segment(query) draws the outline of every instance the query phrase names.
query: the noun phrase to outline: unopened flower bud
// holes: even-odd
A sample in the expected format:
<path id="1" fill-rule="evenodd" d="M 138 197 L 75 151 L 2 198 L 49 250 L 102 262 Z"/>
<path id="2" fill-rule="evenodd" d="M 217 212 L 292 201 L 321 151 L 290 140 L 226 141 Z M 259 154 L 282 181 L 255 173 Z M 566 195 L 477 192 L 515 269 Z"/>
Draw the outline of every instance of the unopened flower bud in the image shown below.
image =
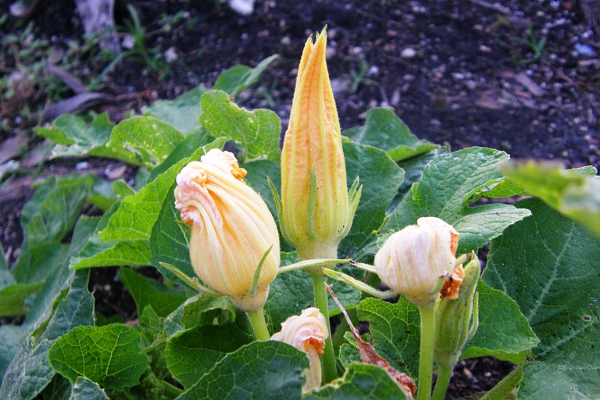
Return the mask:
<path id="1" fill-rule="evenodd" d="M 175 206 L 181 213 L 182 220 L 191 224 L 190 259 L 195 272 L 201 280 L 221 294 L 229 296 L 238 307 L 246 311 L 256 311 L 263 306 L 267 298 L 269 285 L 275 278 L 280 261 L 279 237 L 275 221 L 262 197 L 242 181 L 247 172 L 238 166 L 237 161 L 232 153 L 213 149 L 201 158 L 201 162 L 191 162 L 177 175 L 177 187 L 175 191 Z M 262 258 L 268 251 L 257 281 L 252 281 Z"/>
<path id="2" fill-rule="evenodd" d="M 311 307 L 304 310 L 300 316 L 292 316 L 282 323 L 282 328 L 280 332 L 274 334 L 271 338 L 273 340 L 284 342 L 306 353 L 310 362 L 310 368 L 307 372 L 307 380 L 303 391 L 306 392 L 321 386 L 321 366 L 319 356 L 323 354 L 325 345 L 325 340 L 328 336 L 328 330 L 325 318 L 317 308 Z"/>
<path id="3" fill-rule="evenodd" d="M 480 271 L 480 265 L 477 259 L 473 259 L 464 268 L 464 276 L 459 286 L 456 298 L 446 297 L 441 297 L 436 300 L 434 311 L 436 331 L 435 335 L 434 360 L 438 365 L 448 369 L 453 368 L 460 356 L 465 345 L 475 333 L 478 325 L 476 288 L 478 283 Z M 463 270 L 460 265 L 456 268 Z"/>
<path id="4" fill-rule="evenodd" d="M 290 117 L 289 127 L 285 135 L 281 161 L 282 185 L 280 218 L 282 233 L 287 240 L 296 247 L 301 259 L 328 258 L 336 258 L 338 244 L 350 229 L 360 195 L 360 189 L 357 181 L 348 194 L 346 179 L 345 161 L 342 147 L 340 126 L 326 63 L 326 33 L 324 30 L 318 37 L 314 46 L 311 38 L 306 42 L 298 70 L 298 75 Z"/>
<path id="5" fill-rule="evenodd" d="M 458 234 L 454 228 L 439 218 L 431 217 L 418 218 L 417 225 L 408 226 L 390 236 L 375 256 L 374 262 L 377 273 L 383 282 L 393 290 L 404 295 L 411 302 L 419 306 L 429 304 L 437 298 L 439 294 L 441 280 L 453 270 L 456 259 L 455 255 L 458 244 Z"/>

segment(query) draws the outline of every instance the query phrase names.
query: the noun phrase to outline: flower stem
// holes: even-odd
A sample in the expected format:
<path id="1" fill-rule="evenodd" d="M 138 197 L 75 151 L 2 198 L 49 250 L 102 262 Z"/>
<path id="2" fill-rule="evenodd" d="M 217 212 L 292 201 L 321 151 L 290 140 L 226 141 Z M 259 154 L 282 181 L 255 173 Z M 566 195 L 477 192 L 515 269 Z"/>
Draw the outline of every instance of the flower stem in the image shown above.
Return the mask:
<path id="1" fill-rule="evenodd" d="M 521 365 L 514 370 L 505 377 L 494 387 L 483 396 L 480 400 L 499 400 L 503 399 L 517 387 L 520 383 L 523 376 L 523 366 Z"/>
<path id="2" fill-rule="evenodd" d="M 432 397 L 432 400 L 444 400 L 445 396 L 452 374 L 453 368 L 448 368 L 440 366 L 434 390 Z"/>
<path id="3" fill-rule="evenodd" d="M 434 304 L 433 302 L 427 305 L 419 306 L 421 321 L 420 363 L 419 366 L 419 374 L 418 385 L 417 400 L 429 400 L 431 397 L 431 391 L 433 371 L 433 363 L 434 343 L 435 333 Z"/>
<path id="4" fill-rule="evenodd" d="M 256 339 L 260 341 L 267 341 L 271 338 L 265 321 L 263 307 L 255 311 L 247 311 L 248 316 L 255 335 Z"/>
<path id="5" fill-rule="evenodd" d="M 331 331 L 329 321 L 329 317 L 327 296 L 327 292 L 325 284 L 325 275 L 321 269 L 311 271 L 313 282 L 314 297 L 316 306 L 323 315 L 327 323 L 329 334 L 325 342 L 324 354 L 320 357 L 324 368 L 322 368 L 323 378 L 322 383 L 325 384 L 329 383 L 337 378 L 337 373 L 334 353 L 331 335 Z"/>

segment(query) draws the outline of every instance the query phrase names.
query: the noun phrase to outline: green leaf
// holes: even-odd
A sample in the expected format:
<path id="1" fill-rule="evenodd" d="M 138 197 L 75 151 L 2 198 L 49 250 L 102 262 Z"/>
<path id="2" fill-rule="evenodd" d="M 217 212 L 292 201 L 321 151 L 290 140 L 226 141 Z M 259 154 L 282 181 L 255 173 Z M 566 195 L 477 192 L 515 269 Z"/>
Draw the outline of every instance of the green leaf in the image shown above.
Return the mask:
<path id="1" fill-rule="evenodd" d="M 228 297 L 213 297 L 205 295 L 199 297 L 194 301 L 187 301 L 185 305 L 181 319 L 181 323 L 187 328 L 191 328 L 196 326 L 208 324 L 211 325 L 223 325 L 234 322 L 237 317 L 237 310 L 235 306 Z"/>
<path id="2" fill-rule="evenodd" d="M 87 289 L 89 275 L 89 271 L 81 271 L 72 275 L 72 279 L 60 282 L 70 287 L 55 307 L 50 318 L 45 324 L 45 328 L 39 336 L 32 336 L 22 343 L 17 354 L 8 367 L 0 391 L 0 399 L 31 399 L 36 397 L 53 378 L 54 372 L 48 360 L 48 353 L 51 347 L 60 336 L 70 331 L 76 326 L 93 324 L 93 297 Z M 24 324 L 23 329 L 27 329 L 28 325 Z"/>
<path id="3" fill-rule="evenodd" d="M 600 238 L 600 177 L 595 176 L 597 171 L 592 166 L 579 169 L 565 170 L 561 164 L 556 163 L 527 161 L 528 162 L 513 162 L 503 165 L 502 171 L 509 179 L 525 189 L 528 193 L 538 197 L 551 207 L 584 226 Z"/>
<path id="4" fill-rule="evenodd" d="M 52 347 L 48 355 L 49 362 L 56 371 L 74 383 L 78 376 L 82 376 L 98 384 L 105 389 L 123 390 L 123 388 L 135 386 L 148 363 L 147 357 L 140 353 L 140 337 L 132 327 L 119 324 L 112 324 L 101 327 L 93 327 L 83 326 L 77 327 L 61 337 Z"/>
<path id="5" fill-rule="evenodd" d="M 74 381 L 70 400 L 109 400 L 109 398 L 104 391 L 100 387 L 98 384 L 84 377 L 81 376 L 76 378 L 75 383 Z"/>
<path id="6" fill-rule="evenodd" d="M 241 92 L 253 84 L 256 83 L 266 68 L 279 57 L 277 55 L 273 55 L 263 60 L 254 68 L 241 65 L 235 66 L 221 73 L 217 79 L 214 86 L 214 90 L 222 90 L 230 96 L 234 98 Z"/>
<path id="7" fill-rule="evenodd" d="M 404 178 L 404 171 L 397 166 L 384 151 L 372 147 L 346 141 L 343 146 L 346 163 L 347 181 L 349 188 L 358 176 L 362 185 L 362 193 L 349 234 L 343 239 L 340 245 L 339 252 L 343 257 L 350 257 L 361 262 L 367 252 L 365 248 L 376 240 L 374 232 L 380 228 L 385 218 L 387 209 Z"/>
<path id="8" fill-rule="evenodd" d="M 362 321 L 368 321 L 374 348 L 380 356 L 386 359 L 392 367 L 413 377 L 418 376 L 420 332 L 420 319 L 417 307 L 402 297 L 395 304 L 372 298 L 368 298 L 360 302 L 357 311 L 358 319 Z"/>
<path id="9" fill-rule="evenodd" d="M 106 146 L 114 153 L 117 158 L 134 165 L 143 166 L 150 169 L 160 164 L 183 139 L 183 135 L 177 130 L 170 125 L 156 118 L 147 116 L 139 116 L 126 119 L 121 122 L 115 127 L 111 133 L 110 140 Z"/>
<path id="10" fill-rule="evenodd" d="M 95 179 L 92 175 L 72 175 L 59 177 L 52 176 L 45 180 L 37 189 L 33 197 L 22 209 L 21 222 L 24 232 L 25 240 L 28 246 L 44 243 L 58 243 L 70 232 L 74 225 L 83 205 L 90 193 Z"/>
<path id="11" fill-rule="evenodd" d="M 212 90 L 202 95 L 201 101 L 202 113 L 200 117 L 200 123 L 215 137 L 225 137 L 238 143 L 242 146 L 244 153 L 242 158 L 244 162 L 259 158 L 264 158 L 274 161 L 280 161 L 279 145 L 281 126 L 279 117 L 272 111 L 263 109 L 258 109 L 251 112 L 237 106 L 224 91 Z"/>
<path id="12" fill-rule="evenodd" d="M 32 283 L 45 281 L 48 275 L 56 268 L 63 265 L 69 250 L 69 245 L 52 243 L 45 243 L 37 245 L 31 246 L 27 249 L 23 249 L 18 261 L 11 271 L 16 281 L 22 283 Z"/>
<path id="13" fill-rule="evenodd" d="M 389 212 L 394 209 L 397 205 L 411 189 L 412 185 L 419 182 L 423 172 L 429 162 L 443 154 L 450 154 L 449 147 L 445 146 L 411 158 L 398 162 L 397 165 L 405 171 L 404 177 L 404 181 L 401 185 L 396 196 L 392 202 Z"/>
<path id="14" fill-rule="evenodd" d="M 82 118 L 72 114 L 65 114 L 59 117 L 55 120 L 50 128 L 42 127 L 33 128 L 35 132 L 51 140 L 56 144 L 52 151 L 52 158 L 67 157 L 97 156 L 113 158 L 111 150 L 107 149 L 105 145 L 109 141 L 111 132 L 114 127 L 114 123 L 109 120 L 107 113 L 102 113 L 94 118 L 92 122 L 88 125 Z"/>
<path id="15" fill-rule="evenodd" d="M 206 398 L 223 400 L 232 399 L 281 399 L 292 400 L 301 398 L 301 391 L 304 381 L 303 371 L 309 364 L 306 354 L 284 343 L 272 341 L 253 342 L 224 357 L 192 387 L 179 396 L 178 400 Z"/>
<path id="16" fill-rule="evenodd" d="M 0 384 L 8 366 L 17 354 L 19 350 L 19 342 L 22 335 L 22 331 L 19 326 L 6 324 L 0 326 Z"/>
<path id="17" fill-rule="evenodd" d="M 461 359 L 485 356 L 489 356 L 519 364 L 525 360 L 525 352 L 536 346 L 539 341 L 531 329 L 526 319 L 521 313 L 516 302 L 502 292 L 489 287 L 480 281 L 478 286 L 479 298 L 479 326 L 475 335 L 469 342 L 462 354 Z"/>
<path id="18" fill-rule="evenodd" d="M 192 386 L 221 359 L 227 354 L 235 351 L 242 346 L 253 341 L 253 336 L 242 330 L 236 324 L 228 324 L 223 326 L 203 325 L 182 332 L 170 338 L 167 342 L 167 346 L 165 351 L 168 368 L 176 379 L 187 389 Z"/>
<path id="19" fill-rule="evenodd" d="M 112 215 L 105 229 L 100 232 L 100 237 L 104 242 L 119 241 L 129 241 L 142 240 L 146 241 L 150 239 L 153 226 L 157 219 L 162 206 L 165 199 L 172 188 L 177 175 L 188 162 L 194 160 L 198 160 L 205 150 L 207 146 L 197 150 L 192 156 L 181 160 L 156 177 L 153 181 L 147 184 L 134 195 L 124 198 L 116 212 Z M 222 144 L 219 140 L 218 145 Z"/>
<path id="20" fill-rule="evenodd" d="M 380 367 L 375 365 L 365 364 L 350 364 L 343 377 L 338 380 L 333 384 L 326 385 L 319 390 L 308 393 L 303 399 L 307 400 L 318 399 L 372 399 L 383 400 L 387 399 L 392 400 L 407 399 L 406 394 L 390 376 L 387 372 Z"/>
<path id="21" fill-rule="evenodd" d="M 175 207 L 175 202 L 173 190 L 170 190 L 165 199 L 155 224 L 152 230 L 150 241 L 150 248 L 152 255 L 151 260 L 151 264 L 165 276 L 172 281 L 180 284 L 185 285 L 177 276 L 167 269 L 162 266 L 161 263 L 166 263 L 174 266 L 186 275 L 192 278 L 196 277 L 195 273 L 191 264 L 189 253 L 189 231 L 179 223 L 180 219 L 180 213 Z M 175 185 L 171 187 L 174 189 Z"/>
<path id="22" fill-rule="evenodd" d="M 530 399 L 565 398 L 600 398 L 600 387 L 597 383 L 600 370 L 600 311 L 600 241 L 575 223 L 563 217 L 535 198 L 515 203 L 517 207 L 531 210 L 532 216 L 507 229 L 502 236 L 491 243 L 487 266 L 482 278 L 491 287 L 501 290 L 515 300 L 540 342 L 532 351 L 534 362 L 525 364 L 524 376 L 519 389 L 519 397 Z M 548 397 L 548 390 L 553 390 L 553 394 Z M 571 393 L 562 398 L 561 393 Z"/>
<path id="23" fill-rule="evenodd" d="M 43 331 L 49 320 L 56 309 L 57 304 L 64 299 L 61 293 L 65 293 L 69 288 L 70 284 L 74 290 L 72 281 L 84 285 L 78 280 L 73 281 L 75 276 L 87 276 L 85 272 L 75 275 L 74 272 L 67 268 L 69 258 L 74 255 L 77 254 L 93 233 L 97 224 L 97 219 L 83 216 L 78 221 L 74 231 L 68 253 L 61 267 L 54 269 L 47 278 L 41 290 L 35 297 L 29 309 L 29 311 L 21 327 L 28 332 L 34 329 Z"/>
<path id="24" fill-rule="evenodd" d="M 140 275 L 128 268 L 121 268 L 119 277 L 135 301 L 138 312 L 138 315 L 142 315 L 143 310 L 147 305 L 151 305 L 156 314 L 161 317 L 165 317 L 175 310 L 181 304 L 187 299 L 181 290 L 171 289 L 156 281 L 148 279 Z"/>
<path id="25" fill-rule="evenodd" d="M 16 283 L 0 289 L 0 317 L 12 317 L 26 314 L 28 310 L 27 306 L 24 303 L 26 298 L 32 294 L 40 290 L 44 282 L 38 282 L 36 283 Z"/>
<path id="26" fill-rule="evenodd" d="M 70 382 L 65 378 L 59 374 L 54 374 L 53 378 L 51 381 L 37 397 L 41 396 L 45 400 L 70 400 L 72 393 L 72 386 Z"/>
<path id="27" fill-rule="evenodd" d="M 529 215 L 530 211 L 503 204 L 492 204 L 470 207 L 468 200 L 472 198 L 473 193 L 502 177 L 497 165 L 508 158 L 506 153 L 490 149 L 473 147 L 438 157 L 431 161 L 424 170 L 420 182 L 413 185 L 411 194 L 405 197 L 391 215 L 385 227 L 387 231 L 396 231 L 415 223 L 419 217 L 432 216 L 440 218 L 452 225 L 460 234 L 458 253 L 465 253 L 476 250 L 502 233 L 504 229 Z"/>
<path id="28" fill-rule="evenodd" d="M 125 265 L 134 266 L 148 265 L 150 258 L 150 250 L 147 241 L 138 240 L 132 241 L 104 242 L 100 237 L 99 233 L 105 229 L 110 219 L 118 208 L 120 204 L 116 204 L 101 217 L 94 217 L 97 225 L 94 233 L 80 251 L 75 257 L 70 258 L 69 268 L 74 270 L 94 267 L 121 266 Z"/>
<path id="29" fill-rule="evenodd" d="M 199 126 L 197 122 L 201 112 L 200 103 L 200 97 L 207 89 L 198 87 L 184 93 L 172 100 L 161 100 L 155 101 L 152 105 L 142 107 L 142 114 L 153 116 L 169 124 L 179 131 L 186 135 Z"/>
<path id="30" fill-rule="evenodd" d="M 440 146 L 423 139 L 419 139 L 411 133 L 408 127 L 396 116 L 392 110 L 384 108 L 373 108 L 366 112 L 366 121 L 364 126 L 352 128 L 343 132 L 343 135 L 348 137 L 357 143 L 375 147 L 385 151 L 393 161 L 402 161 L 430 151 Z"/>

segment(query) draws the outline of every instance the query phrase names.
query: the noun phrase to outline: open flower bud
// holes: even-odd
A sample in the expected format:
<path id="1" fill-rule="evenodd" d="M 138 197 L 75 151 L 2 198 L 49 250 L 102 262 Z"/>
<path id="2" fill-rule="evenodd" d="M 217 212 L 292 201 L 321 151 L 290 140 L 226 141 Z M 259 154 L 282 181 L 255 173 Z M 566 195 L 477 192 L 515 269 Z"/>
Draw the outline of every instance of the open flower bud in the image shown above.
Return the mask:
<path id="1" fill-rule="evenodd" d="M 337 258 L 337 245 L 350 229 L 360 195 L 357 181 L 348 194 L 347 188 L 345 162 L 341 140 L 341 131 L 326 63 L 326 34 L 324 30 L 318 37 L 314 46 L 311 38 L 306 42 L 300 62 L 288 129 L 285 135 L 281 161 L 282 187 L 280 218 L 282 232 L 285 238 L 296 247 L 301 259 L 322 258 Z"/>
<path id="2" fill-rule="evenodd" d="M 450 370 L 456 364 L 466 343 L 475 334 L 478 324 L 476 287 L 478 283 L 480 271 L 480 265 L 477 259 L 473 259 L 464 268 L 464 276 L 459 286 L 457 295 L 455 299 L 447 296 L 441 297 L 436 300 L 434 311 L 436 329 L 434 351 L 434 361 L 439 365 Z"/>
<path id="3" fill-rule="evenodd" d="M 190 162 L 177 176 L 177 187 L 175 191 L 175 206 L 181 213 L 181 217 L 184 222 L 191 224 L 190 253 L 191 262 L 195 272 L 202 281 L 220 293 L 229 296 L 238 307 L 246 311 L 256 311 L 263 306 L 267 298 L 269 285 L 275 278 L 280 261 L 279 237 L 275 221 L 268 208 L 260 195 L 242 181 L 247 172 L 238 166 L 237 160 L 232 153 L 214 149 L 201 158 L 201 162 Z M 264 262 L 257 281 L 253 279 L 261 260 L 268 250 L 268 254 Z"/>
<path id="4" fill-rule="evenodd" d="M 307 380 L 304 389 L 304 393 L 321 386 L 321 366 L 319 356 L 324 353 L 325 340 L 328 336 L 328 330 L 325 318 L 317 308 L 311 307 L 304 310 L 300 316 L 292 316 L 282 323 L 282 328 L 280 332 L 274 334 L 271 338 L 271 340 L 281 341 L 295 347 L 299 350 L 307 353 L 310 363 L 310 369 L 307 373 Z"/>
<path id="5" fill-rule="evenodd" d="M 377 273 L 383 282 L 393 290 L 404 295 L 411 302 L 419 306 L 429 304 L 437 298 L 441 289 L 440 280 L 454 268 L 456 251 L 458 244 L 458 234 L 454 228 L 439 218 L 431 217 L 424 217 L 417 220 L 417 225 L 408 226 L 390 236 L 375 256 L 374 262 Z"/>

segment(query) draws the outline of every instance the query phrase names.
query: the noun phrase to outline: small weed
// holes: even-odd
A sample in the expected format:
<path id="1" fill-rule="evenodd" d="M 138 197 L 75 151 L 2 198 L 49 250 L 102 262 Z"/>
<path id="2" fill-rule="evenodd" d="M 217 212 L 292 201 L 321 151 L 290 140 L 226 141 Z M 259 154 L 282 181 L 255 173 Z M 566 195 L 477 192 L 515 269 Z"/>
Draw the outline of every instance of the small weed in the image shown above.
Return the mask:
<path id="1" fill-rule="evenodd" d="M 521 60 L 522 63 L 529 63 L 537 61 L 543 57 L 545 53 L 544 48 L 547 42 L 547 37 L 545 36 L 537 40 L 534 30 L 533 26 L 530 22 L 528 25 L 528 39 L 525 39 L 517 37 L 513 37 L 512 40 L 519 43 L 526 45 L 532 53 L 532 57 L 525 59 Z"/>
<path id="2" fill-rule="evenodd" d="M 369 69 L 368 64 L 362 55 L 359 64 L 359 70 L 351 69 L 350 73 L 352 80 L 351 88 L 353 93 L 357 92 L 360 85 L 378 86 L 378 83 L 376 81 L 366 78 L 365 77 Z"/>

